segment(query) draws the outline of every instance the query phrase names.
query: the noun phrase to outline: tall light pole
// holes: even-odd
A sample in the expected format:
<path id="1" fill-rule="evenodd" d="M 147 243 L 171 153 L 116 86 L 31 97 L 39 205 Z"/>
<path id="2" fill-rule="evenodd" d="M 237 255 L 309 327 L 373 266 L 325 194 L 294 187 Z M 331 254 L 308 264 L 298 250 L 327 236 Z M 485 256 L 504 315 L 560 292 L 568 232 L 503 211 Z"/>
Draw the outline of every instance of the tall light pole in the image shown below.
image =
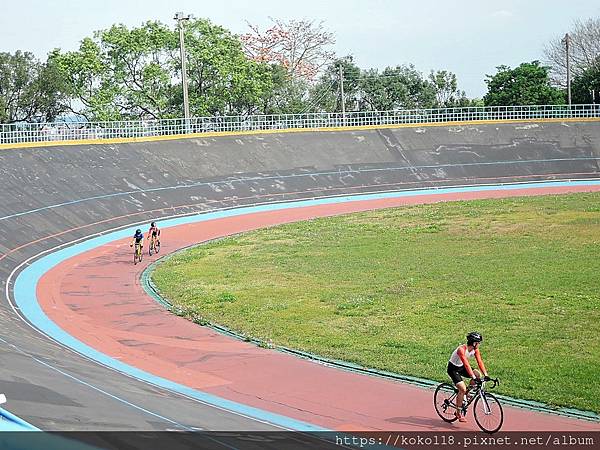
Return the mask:
<path id="1" fill-rule="evenodd" d="M 176 12 L 174 19 L 177 21 L 179 30 L 180 55 L 181 59 L 181 72 L 183 93 L 184 115 L 186 126 L 186 132 L 189 132 L 189 123 L 190 115 L 188 89 L 187 74 L 186 63 L 186 55 L 184 37 L 184 23 L 193 17 L 190 15 L 186 15 L 182 12 Z"/>
<path id="2" fill-rule="evenodd" d="M 565 43 L 566 53 L 566 64 L 567 78 L 568 100 L 568 105 L 571 106 L 571 88 L 570 65 L 570 37 L 568 33 L 567 33 L 563 40 L 564 45 Z"/>
<path id="3" fill-rule="evenodd" d="M 342 122 L 344 126 L 345 124 L 345 105 L 344 84 L 344 80 L 343 67 L 341 61 L 339 67 L 340 90 L 341 109 L 342 111 Z"/>

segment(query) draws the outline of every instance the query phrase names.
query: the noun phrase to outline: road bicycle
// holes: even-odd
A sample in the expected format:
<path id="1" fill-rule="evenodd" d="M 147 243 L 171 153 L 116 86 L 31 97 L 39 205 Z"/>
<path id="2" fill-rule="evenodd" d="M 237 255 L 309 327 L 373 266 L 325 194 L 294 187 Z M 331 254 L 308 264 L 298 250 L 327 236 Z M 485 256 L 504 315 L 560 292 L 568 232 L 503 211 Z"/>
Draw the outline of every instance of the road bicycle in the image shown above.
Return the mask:
<path id="1" fill-rule="evenodd" d="M 142 245 L 137 243 L 135 245 L 133 258 L 135 266 L 138 262 L 142 262 L 143 253 L 142 250 Z"/>
<path id="2" fill-rule="evenodd" d="M 150 238 L 149 246 L 148 251 L 149 252 L 149 256 L 152 256 L 154 252 L 155 253 L 158 254 L 160 250 L 160 241 L 157 236 L 152 235 Z"/>
<path id="3" fill-rule="evenodd" d="M 490 388 L 495 388 L 499 383 L 499 379 L 486 379 L 482 380 L 473 380 L 476 382 L 469 386 L 464 398 L 461 413 L 466 417 L 470 406 L 473 403 L 473 414 L 476 422 L 480 429 L 485 432 L 490 434 L 499 431 L 503 423 L 503 410 L 500 401 L 492 394 L 486 391 L 486 382 L 494 382 Z M 434 395 L 434 404 L 437 414 L 445 421 L 450 423 L 458 419 L 456 415 L 458 408 L 456 404 L 456 398 L 459 390 L 453 385 L 449 383 L 442 383 L 436 387 Z"/>

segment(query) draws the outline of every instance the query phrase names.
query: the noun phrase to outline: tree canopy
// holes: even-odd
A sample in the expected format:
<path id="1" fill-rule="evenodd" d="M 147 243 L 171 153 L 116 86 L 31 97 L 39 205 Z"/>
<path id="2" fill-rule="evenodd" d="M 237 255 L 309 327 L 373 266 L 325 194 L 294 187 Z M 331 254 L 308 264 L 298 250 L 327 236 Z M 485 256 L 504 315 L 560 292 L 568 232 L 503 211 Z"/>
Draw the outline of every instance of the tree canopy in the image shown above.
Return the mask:
<path id="1" fill-rule="evenodd" d="M 158 118 L 181 117 L 183 100 L 181 88 L 179 41 L 178 31 L 169 28 L 159 22 L 147 22 L 140 27 L 129 29 L 123 25 L 114 25 L 110 29 L 96 32 L 93 37 L 85 38 L 77 51 L 62 53 L 57 49 L 48 57 L 61 72 L 62 77 L 67 81 L 67 93 L 78 103 L 83 104 L 83 110 L 76 110 L 72 104 L 70 108 L 91 120 L 114 120 L 136 118 Z M 273 87 L 273 69 L 269 66 L 248 59 L 243 52 L 239 39 L 223 28 L 205 19 L 194 19 L 186 25 L 185 34 L 191 114 L 196 115 L 233 114 L 248 114 L 256 111 L 261 100 Z"/>
<path id="2" fill-rule="evenodd" d="M 62 92 L 62 81 L 54 65 L 50 63 L 42 63 L 36 59 L 32 53 L 18 51 L 13 54 L 0 52 L 0 122 L 11 123 L 22 121 L 53 121 L 66 110 L 65 98 Z"/>
<path id="3" fill-rule="evenodd" d="M 393 67 L 388 67 L 381 71 L 374 69 L 361 70 L 353 61 L 352 56 L 340 59 L 329 65 L 310 95 L 315 99 L 312 104 L 313 110 L 330 111 L 341 111 L 340 96 L 340 65 L 343 69 L 344 91 L 344 97 L 346 110 L 382 110 L 470 106 L 471 102 L 462 91 L 458 90 L 456 75 L 448 71 L 431 72 L 428 79 L 412 65 L 401 65 Z"/>
<path id="4" fill-rule="evenodd" d="M 550 85 L 549 68 L 541 65 L 539 61 L 534 61 L 530 63 L 523 63 L 514 69 L 504 65 L 498 66 L 496 75 L 486 75 L 487 79 L 488 91 L 484 98 L 485 106 L 543 105 L 564 104 L 564 92 Z"/>
<path id="5" fill-rule="evenodd" d="M 572 83 L 572 102 L 582 104 L 600 103 L 600 57 L 597 62 L 584 71 L 579 75 L 575 77 Z"/>
<path id="6" fill-rule="evenodd" d="M 435 95 L 437 107 L 456 107 L 471 106 L 472 101 L 468 99 L 465 92 L 458 89 L 458 84 L 456 75 L 454 73 L 444 70 L 440 70 L 436 71 L 430 71 L 429 80 L 433 88 Z"/>
<path id="7" fill-rule="evenodd" d="M 56 49 L 49 55 L 49 59 L 58 69 L 65 80 L 67 93 L 75 101 L 70 104 L 70 109 L 92 120 L 102 121 L 135 118 L 145 118 L 168 117 L 170 112 L 170 89 L 175 70 L 173 58 L 176 43 L 172 32 L 158 22 L 148 22 L 139 28 L 129 29 L 123 25 L 113 25 L 110 29 L 96 32 L 93 37 L 87 37 L 80 42 L 79 50 L 63 53 Z M 84 105 L 80 109 L 76 105 Z"/>

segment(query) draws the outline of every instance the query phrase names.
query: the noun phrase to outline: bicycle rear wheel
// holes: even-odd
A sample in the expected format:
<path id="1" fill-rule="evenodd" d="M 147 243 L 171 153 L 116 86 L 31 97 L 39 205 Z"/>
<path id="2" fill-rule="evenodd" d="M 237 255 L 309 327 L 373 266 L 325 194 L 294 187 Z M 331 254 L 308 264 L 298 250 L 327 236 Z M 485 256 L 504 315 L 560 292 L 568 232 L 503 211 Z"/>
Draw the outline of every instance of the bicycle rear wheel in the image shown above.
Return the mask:
<path id="1" fill-rule="evenodd" d="M 149 256 L 152 256 L 153 254 L 154 245 L 153 242 L 150 242 L 148 249 Z"/>
<path id="2" fill-rule="evenodd" d="M 498 399 L 493 394 L 485 393 L 484 395 L 477 398 L 476 399 L 473 407 L 475 420 L 479 427 L 486 433 L 495 433 L 500 429 L 503 423 L 503 409 Z"/>
<path id="3" fill-rule="evenodd" d="M 437 414 L 446 422 L 453 422 L 458 419 L 455 414 L 456 410 L 455 404 L 457 391 L 455 387 L 448 383 L 441 383 L 436 389 L 434 395 L 434 404 Z"/>

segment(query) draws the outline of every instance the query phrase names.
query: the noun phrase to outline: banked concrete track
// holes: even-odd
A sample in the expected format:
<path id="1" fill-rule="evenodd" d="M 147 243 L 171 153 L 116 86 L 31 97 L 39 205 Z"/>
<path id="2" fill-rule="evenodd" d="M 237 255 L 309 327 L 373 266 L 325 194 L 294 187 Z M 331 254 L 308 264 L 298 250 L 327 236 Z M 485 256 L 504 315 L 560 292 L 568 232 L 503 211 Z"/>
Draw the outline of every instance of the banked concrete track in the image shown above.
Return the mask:
<path id="1" fill-rule="evenodd" d="M 212 430 L 273 430 L 271 425 L 198 403 L 190 399 L 137 381 L 82 357 L 43 336 L 26 322 L 11 302 L 14 277 L 42 253 L 107 230 L 170 216 L 254 204 L 316 197 L 430 187 L 525 182 L 551 180 L 600 178 L 600 122 L 525 123 L 516 123 L 396 128 L 392 129 L 286 133 L 195 138 L 165 141 L 7 149 L 0 151 L 0 274 L 5 298 L 0 305 L 0 391 L 8 394 L 10 411 L 43 430 L 153 430 L 182 429 L 182 425 Z"/>

